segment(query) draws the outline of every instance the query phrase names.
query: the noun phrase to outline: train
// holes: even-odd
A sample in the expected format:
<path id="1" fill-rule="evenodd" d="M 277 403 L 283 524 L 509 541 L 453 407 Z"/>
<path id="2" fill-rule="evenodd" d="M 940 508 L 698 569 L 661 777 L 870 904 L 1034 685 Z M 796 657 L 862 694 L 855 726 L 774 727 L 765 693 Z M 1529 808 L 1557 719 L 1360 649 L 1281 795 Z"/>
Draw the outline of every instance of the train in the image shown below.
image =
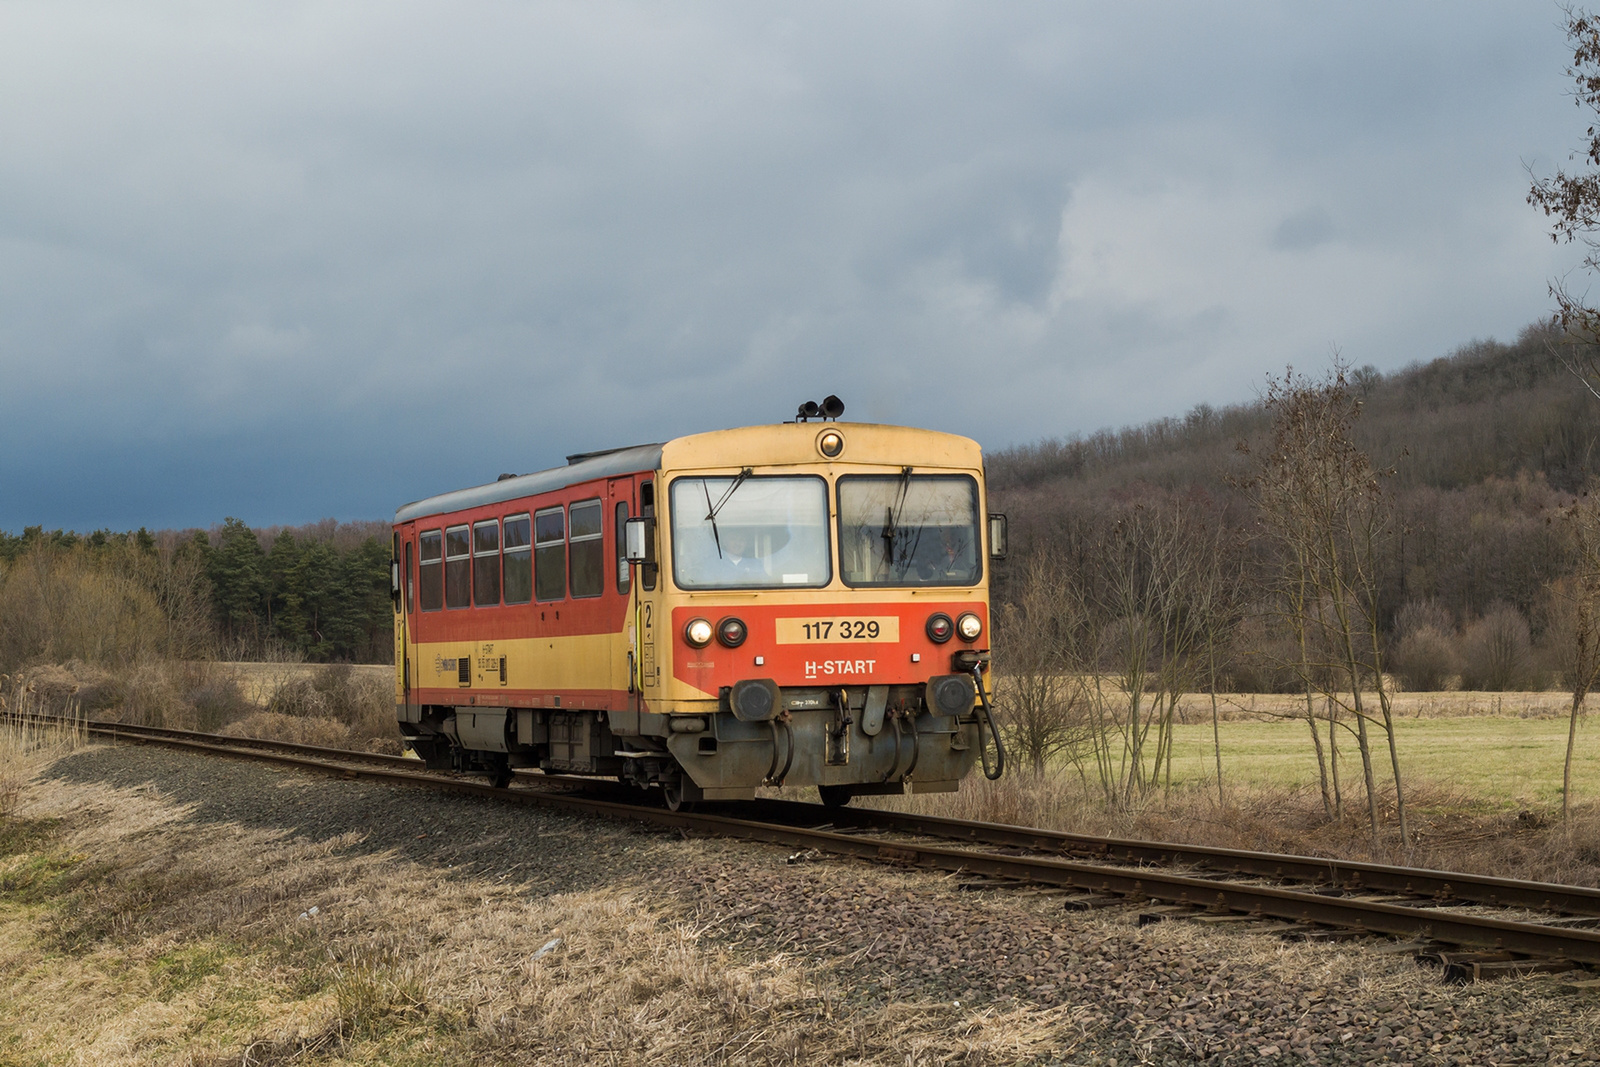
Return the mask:
<path id="1" fill-rule="evenodd" d="M 956 790 L 978 761 L 991 778 L 1003 773 L 1005 756 L 989 695 L 990 570 L 1005 554 L 1006 516 L 988 513 L 981 447 L 963 436 L 909 427 L 840 421 L 844 404 L 832 397 L 801 405 L 791 421 L 692 434 L 665 442 L 571 455 L 566 465 L 420 499 L 395 512 L 391 571 L 395 626 L 396 715 L 405 746 L 430 768 L 483 774 L 504 787 L 518 768 L 613 778 L 658 793 L 674 811 L 686 802 L 751 800 L 760 786 L 812 786 L 829 806 L 863 795 Z"/>

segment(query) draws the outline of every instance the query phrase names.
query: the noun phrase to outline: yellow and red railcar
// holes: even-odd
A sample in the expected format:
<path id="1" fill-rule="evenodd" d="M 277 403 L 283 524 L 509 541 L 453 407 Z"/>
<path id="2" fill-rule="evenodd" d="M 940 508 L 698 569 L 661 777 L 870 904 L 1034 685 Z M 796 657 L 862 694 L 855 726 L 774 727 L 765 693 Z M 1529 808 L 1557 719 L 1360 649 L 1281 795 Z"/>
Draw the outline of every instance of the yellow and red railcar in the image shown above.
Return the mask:
<path id="1" fill-rule="evenodd" d="M 569 457 L 569 465 L 437 496 L 401 507 L 395 518 L 397 717 L 409 746 L 433 767 L 481 771 L 505 782 L 515 767 L 611 776 L 663 791 L 668 801 L 750 798 L 762 784 L 816 785 L 831 804 L 869 793 L 953 790 L 983 752 L 988 773 L 998 774 L 1000 757 L 983 685 L 989 631 L 988 560 L 1004 554 L 1004 518 L 987 515 L 981 452 L 966 438 L 909 427 L 801 421 L 712 432 L 656 444 Z M 990 739 L 997 747 L 995 767 L 986 758 Z"/>

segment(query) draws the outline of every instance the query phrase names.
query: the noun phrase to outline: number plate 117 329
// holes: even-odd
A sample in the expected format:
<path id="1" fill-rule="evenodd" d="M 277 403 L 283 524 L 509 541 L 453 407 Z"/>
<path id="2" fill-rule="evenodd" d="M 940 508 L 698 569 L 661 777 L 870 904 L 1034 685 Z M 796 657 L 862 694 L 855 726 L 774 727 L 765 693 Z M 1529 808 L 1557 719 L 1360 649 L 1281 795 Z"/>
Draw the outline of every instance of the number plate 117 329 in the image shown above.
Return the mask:
<path id="1" fill-rule="evenodd" d="M 889 642 L 899 642 L 899 617 L 891 617 L 781 618 L 776 620 L 776 641 L 780 644 Z"/>

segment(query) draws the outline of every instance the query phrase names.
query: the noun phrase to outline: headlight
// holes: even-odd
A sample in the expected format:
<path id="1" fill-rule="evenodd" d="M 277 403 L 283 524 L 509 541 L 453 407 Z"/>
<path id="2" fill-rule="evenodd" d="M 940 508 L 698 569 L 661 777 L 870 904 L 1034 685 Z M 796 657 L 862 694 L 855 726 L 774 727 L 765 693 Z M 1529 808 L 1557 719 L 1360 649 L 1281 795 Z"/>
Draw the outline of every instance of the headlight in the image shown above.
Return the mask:
<path id="1" fill-rule="evenodd" d="M 690 621 L 685 628 L 685 638 L 688 644 L 697 648 L 705 647 L 712 640 L 713 630 L 711 623 L 703 618 L 697 618 Z"/>
<path id="2" fill-rule="evenodd" d="M 725 647 L 736 648 L 744 642 L 747 636 L 747 629 L 745 624 L 739 619 L 735 617 L 726 617 L 717 624 L 717 638 Z"/>
<path id="3" fill-rule="evenodd" d="M 982 633 L 983 629 L 982 620 L 974 613 L 964 613 L 958 619 L 956 625 L 957 632 L 965 641 L 975 641 Z"/>
<path id="4" fill-rule="evenodd" d="M 936 613 L 929 618 L 926 625 L 926 633 L 929 639 L 938 644 L 942 644 L 948 641 L 954 632 L 954 626 L 949 616 L 943 613 Z"/>
<path id="5" fill-rule="evenodd" d="M 832 459 L 840 455 L 844 447 L 844 439 L 840 431 L 829 429 L 818 436 L 817 447 L 824 457 Z"/>

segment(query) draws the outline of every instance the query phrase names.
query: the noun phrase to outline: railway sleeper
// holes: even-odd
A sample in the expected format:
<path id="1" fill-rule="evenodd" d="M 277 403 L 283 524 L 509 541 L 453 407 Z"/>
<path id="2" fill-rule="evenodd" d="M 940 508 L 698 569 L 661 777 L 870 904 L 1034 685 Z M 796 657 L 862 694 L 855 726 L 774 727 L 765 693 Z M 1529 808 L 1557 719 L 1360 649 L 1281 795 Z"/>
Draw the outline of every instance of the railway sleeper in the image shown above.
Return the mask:
<path id="1" fill-rule="evenodd" d="M 1461 984 L 1503 978 L 1510 978 L 1543 973 L 1563 973 L 1579 969 L 1577 964 L 1565 959 L 1543 959 L 1527 958 L 1503 960 L 1502 959 L 1458 959 L 1444 966 L 1443 978 L 1446 982 Z"/>

